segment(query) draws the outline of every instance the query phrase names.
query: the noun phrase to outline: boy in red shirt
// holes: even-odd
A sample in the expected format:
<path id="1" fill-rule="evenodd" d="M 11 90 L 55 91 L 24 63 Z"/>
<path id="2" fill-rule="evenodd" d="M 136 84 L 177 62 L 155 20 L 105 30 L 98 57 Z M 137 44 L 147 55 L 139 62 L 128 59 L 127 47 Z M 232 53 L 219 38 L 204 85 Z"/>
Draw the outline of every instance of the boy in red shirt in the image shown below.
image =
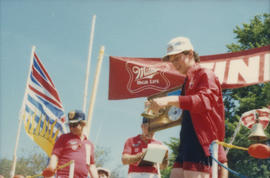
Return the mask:
<path id="1" fill-rule="evenodd" d="M 158 173 L 157 166 L 155 165 L 143 166 L 139 166 L 138 163 L 140 162 L 144 155 L 144 149 L 146 149 L 149 143 L 150 144 L 163 144 L 159 141 L 153 138 L 154 134 L 153 132 L 149 133 L 149 121 L 147 118 L 143 118 L 143 121 L 141 125 L 142 130 L 142 134 L 140 134 L 134 137 L 128 138 L 126 142 L 125 143 L 124 149 L 122 155 L 122 163 L 125 165 L 129 165 L 128 174 L 128 178 L 158 178 Z M 160 167 L 161 169 L 166 168 L 168 161 L 168 153 L 167 153 Z"/>
<path id="2" fill-rule="evenodd" d="M 209 149 L 210 144 L 215 140 L 223 141 L 225 134 L 225 124 L 224 107 L 221 87 L 218 79 L 213 71 L 203 68 L 199 64 L 199 57 L 195 51 L 189 39 L 184 37 L 178 37 L 171 40 L 168 44 L 167 53 L 163 60 L 163 61 L 172 63 L 176 70 L 180 73 L 186 75 L 185 83 L 183 84 L 181 96 L 169 96 L 156 98 L 146 102 L 146 105 L 150 105 L 149 109 L 156 113 L 161 109 L 169 105 L 183 109 L 183 117 L 180 135 L 180 144 L 178 150 L 178 154 L 173 168 L 171 172 L 171 178 L 176 178 L 180 177 L 189 178 L 209 178 L 211 175 L 211 170 L 212 160 L 210 156 Z M 219 160 L 224 163 L 227 162 L 226 154 L 222 146 L 219 146 Z M 223 169 L 222 178 L 227 177 L 228 172 Z"/>

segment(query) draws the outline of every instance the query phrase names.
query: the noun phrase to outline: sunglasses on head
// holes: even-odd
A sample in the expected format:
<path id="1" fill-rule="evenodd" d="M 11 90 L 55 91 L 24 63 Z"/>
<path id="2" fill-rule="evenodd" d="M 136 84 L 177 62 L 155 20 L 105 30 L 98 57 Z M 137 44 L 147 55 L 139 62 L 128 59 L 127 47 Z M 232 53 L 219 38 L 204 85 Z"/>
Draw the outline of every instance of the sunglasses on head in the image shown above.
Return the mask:
<path id="1" fill-rule="evenodd" d="M 79 122 L 75 123 L 69 123 L 69 126 L 72 127 L 76 127 L 81 123 Z"/>

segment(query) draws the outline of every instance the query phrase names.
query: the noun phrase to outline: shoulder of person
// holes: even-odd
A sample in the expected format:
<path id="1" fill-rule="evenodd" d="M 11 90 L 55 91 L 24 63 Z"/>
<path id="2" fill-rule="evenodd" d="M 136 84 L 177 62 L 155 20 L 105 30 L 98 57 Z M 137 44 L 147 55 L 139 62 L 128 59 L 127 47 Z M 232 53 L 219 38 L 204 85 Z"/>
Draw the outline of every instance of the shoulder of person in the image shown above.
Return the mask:
<path id="1" fill-rule="evenodd" d="M 72 135 L 70 133 L 66 133 L 61 135 L 60 135 L 58 139 L 65 139 L 70 137 Z"/>
<path id="2" fill-rule="evenodd" d="M 152 143 L 156 144 L 165 145 L 160 141 L 155 139 L 154 138 Z"/>
<path id="3" fill-rule="evenodd" d="M 141 142 L 141 138 L 139 137 L 142 135 L 136 135 L 138 136 L 130 137 L 126 140 L 126 143 L 135 144 L 139 142 Z"/>
<path id="4" fill-rule="evenodd" d="M 207 68 L 201 67 L 197 69 L 199 70 L 197 71 L 200 76 L 207 75 L 205 76 L 212 77 L 216 77 L 216 76 L 213 70 Z"/>
<path id="5" fill-rule="evenodd" d="M 126 140 L 139 140 L 140 139 L 140 135 L 135 135 L 137 136 L 130 137 Z"/>

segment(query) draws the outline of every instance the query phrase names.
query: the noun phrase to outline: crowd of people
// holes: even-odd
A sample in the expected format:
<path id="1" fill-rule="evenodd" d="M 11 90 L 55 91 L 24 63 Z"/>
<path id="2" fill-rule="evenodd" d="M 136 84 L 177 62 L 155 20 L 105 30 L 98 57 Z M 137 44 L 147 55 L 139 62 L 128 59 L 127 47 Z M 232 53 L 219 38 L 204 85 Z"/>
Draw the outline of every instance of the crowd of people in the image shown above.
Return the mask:
<path id="1" fill-rule="evenodd" d="M 184 37 L 176 37 L 169 42 L 166 55 L 162 58 L 162 62 L 171 63 L 178 72 L 186 76 L 180 96 L 170 96 L 158 97 L 147 100 L 145 103 L 152 112 L 156 113 L 168 106 L 174 106 L 183 109 L 180 137 L 180 143 L 178 149 L 178 153 L 170 173 L 170 178 L 210 178 L 212 161 L 209 151 L 210 144 L 215 140 L 223 141 L 225 134 L 225 122 L 224 107 L 221 86 L 218 79 L 212 71 L 201 67 L 199 64 L 200 60 L 189 39 Z M 80 111 L 76 110 L 68 113 L 68 121 L 70 132 L 59 137 L 54 146 L 48 166 L 43 171 L 44 177 L 52 177 L 54 176 L 64 178 L 69 176 L 70 166 L 60 169 L 56 168 L 74 159 L 74 178 L 85 178 L 89 176 L 92 178 L 110 178 L 110 171 L 104 168 L 96 168 L 94 154 L 94 145 L 83 133 L 83 129 L 86 125 L 85 114 Z M 154 138 L 154 132 L 149 132 L 149 118 L 143 117 L 141 127 L 142 133 L 126 140 L 122 154 L 122 163 L 129 166 L 127 178 L 160 178 L 160 169 L 165 169 L 168 165 L 168 149 L 161 163 L 140 164 L 144 158 L 148 144 L 155 144 L 160 145 L 164 144 Z M 227 158 L 223 147 L 219 146 L 218 157 L 219 161 L 226 164 Z M 228 172 L 219 167 L 219 178 L 228 178 Z"/>

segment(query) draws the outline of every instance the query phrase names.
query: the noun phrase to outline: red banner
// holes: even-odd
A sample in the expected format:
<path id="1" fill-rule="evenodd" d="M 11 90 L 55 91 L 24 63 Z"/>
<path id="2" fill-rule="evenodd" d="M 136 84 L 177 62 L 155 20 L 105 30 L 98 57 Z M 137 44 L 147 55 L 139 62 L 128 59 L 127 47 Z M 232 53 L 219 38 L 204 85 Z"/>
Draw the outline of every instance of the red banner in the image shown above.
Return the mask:
<path id="1" fill-rule="evenodd" d="M 109 93 L 109 100 L 124 99 L 142 97 L 146 97 L 160 92 L 169 90 L 173 88 L 181 86 L 184 80 L 184 76 L 179 74 L 170 63 L 162 62 L 160 58 L 142 58 L 120 57 L 116 57 L 110 56 Z M 220 81 L 223 89 L 242 87 L 270 81 L 270 45 L 264 47 L 251 49 L 249 50 L 231 53 L 212 55 L 204 56 L 200 56 L 201 66 L 212 69 L 216 74 Z"/>

